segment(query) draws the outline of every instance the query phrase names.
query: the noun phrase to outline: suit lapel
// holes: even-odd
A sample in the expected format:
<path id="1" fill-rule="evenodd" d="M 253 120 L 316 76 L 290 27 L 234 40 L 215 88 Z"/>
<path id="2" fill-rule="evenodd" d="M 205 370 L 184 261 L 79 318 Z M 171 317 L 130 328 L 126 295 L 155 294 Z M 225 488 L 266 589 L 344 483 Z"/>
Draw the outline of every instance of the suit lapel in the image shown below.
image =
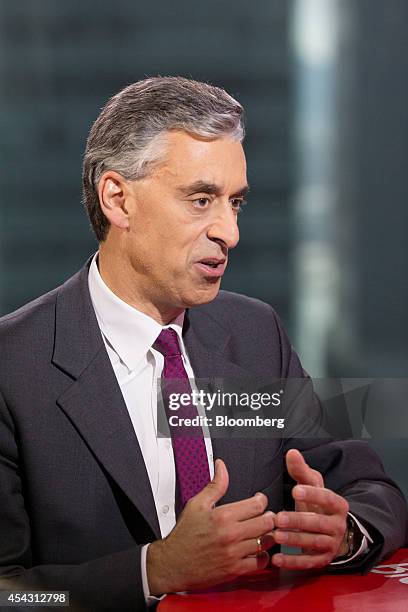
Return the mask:
<path id="1" fill-rule="evenodd" d="M 157 537 L 161 536 L 153 497 L 148 476 L 142 454 L 122 395 L 105 348 L 88 291 L 88 265 L 63 286 L 58 295 L 56 309 L 56 325 L 53 364 L 71 377 L 75 382 L 58 398 L 57 403 L 70 419 L 101 465 L 116 482 L 141 513 Z"/>

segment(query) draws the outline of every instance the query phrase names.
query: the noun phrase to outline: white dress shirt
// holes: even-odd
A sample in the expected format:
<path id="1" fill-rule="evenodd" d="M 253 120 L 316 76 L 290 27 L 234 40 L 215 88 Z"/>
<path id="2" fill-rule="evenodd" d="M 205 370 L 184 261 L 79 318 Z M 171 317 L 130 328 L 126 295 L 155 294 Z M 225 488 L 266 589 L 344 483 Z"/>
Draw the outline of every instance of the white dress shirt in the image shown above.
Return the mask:
<path id="1" fill-rule="evenodd" d="M 88 281 L 91 299 L 106 348 L 142 452 L 152 491 L 162 537 L 167 536 L 176 524 L 175 507 L 175 486 L 176 480 L 174 458 L 171 439 L 157 437 L 157 383 L 161 376 L 164 364 L 164 356 L 152 347 L 163 328 L 173 328 L 178 336 L 184 366 L 190 380 L 194 380 L 194 374 L 184 345 L 182 334 L 184 311 L 173 321 L 164 327 L 147 315 L 139 311 L 122 300 L 111 291 L 100 276 L 97 264 L 97 253 L 90 264 Z M 146 555 L 148 544 L 142 547 L 141 561 L 143 586 L 147 604 L 158 600 L 150 596 L 146 572 Z M 214 474 L 214 466 L 211 439 L 206 434 L 205 441 L 211 480 Z M 367 549 L 367 542 L 372 540 L 362 525 L 353 516 L 364 535 L 362 546 L 352 558 L 357 557 Z M 203 408 L 198 407 L 199 413 L 204 414 Z"/>

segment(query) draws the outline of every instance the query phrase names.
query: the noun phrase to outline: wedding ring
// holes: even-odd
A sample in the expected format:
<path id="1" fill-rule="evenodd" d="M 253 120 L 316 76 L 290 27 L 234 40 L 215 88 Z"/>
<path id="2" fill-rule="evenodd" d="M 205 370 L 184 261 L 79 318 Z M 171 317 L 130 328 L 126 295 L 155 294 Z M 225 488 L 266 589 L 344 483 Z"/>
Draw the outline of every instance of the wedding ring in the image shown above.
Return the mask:
<path id="1" fill-rule="evenodd" d="M 262 541 L 261 537 L 259 537 L 256 539 L 257 547 L 257 554 L 261 553 L 263 551 L 262 546 Z"/>

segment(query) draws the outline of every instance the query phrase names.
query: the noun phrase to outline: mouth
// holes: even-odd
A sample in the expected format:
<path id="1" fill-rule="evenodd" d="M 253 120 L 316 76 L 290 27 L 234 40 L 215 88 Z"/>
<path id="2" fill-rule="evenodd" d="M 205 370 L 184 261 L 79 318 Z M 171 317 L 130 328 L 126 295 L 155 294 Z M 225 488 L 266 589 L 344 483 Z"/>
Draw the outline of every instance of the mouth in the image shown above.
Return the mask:
<path id="1" fill-rule="evenodd" d="M 205 258 L 195 263 L 196 266 L 204 276 L 213 278 L 217 278 L 221 277 L 224 273 L 226 268 L 227 262 L 227 258 L 209 258 Z"/>

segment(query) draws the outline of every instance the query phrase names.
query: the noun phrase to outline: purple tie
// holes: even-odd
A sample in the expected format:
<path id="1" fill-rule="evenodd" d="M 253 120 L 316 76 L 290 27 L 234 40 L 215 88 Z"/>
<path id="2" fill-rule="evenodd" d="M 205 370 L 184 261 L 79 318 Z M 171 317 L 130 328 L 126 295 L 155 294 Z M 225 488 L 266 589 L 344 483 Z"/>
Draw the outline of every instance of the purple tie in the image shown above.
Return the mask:
<path id="1" fill-rule="evenodd" d="M 190 427 L 183 425 L 176 427 L 170 427 L 178 485 L 179 500 L 182 508 L 189 499 L 201 491 L 210 481 L 208 461 L 203 434 L 201 426 Z M 197 408 L 191 402 L 186 406 L 180 406 L 177 411 L 170 411 L 168 407 L 170 394 L 175 393 L 188 393 L 191 398 L 191 388 L 187 373 L 184 367 L 178 340 L 177 333 L 171 328 L 162 330 L 153 346 L 157 350 L 164 355 L 164 366 L 162 376 L 162 391 L 167 415 L 176 415 L 182 418 L 193 418 L 198 416 Z"/>

